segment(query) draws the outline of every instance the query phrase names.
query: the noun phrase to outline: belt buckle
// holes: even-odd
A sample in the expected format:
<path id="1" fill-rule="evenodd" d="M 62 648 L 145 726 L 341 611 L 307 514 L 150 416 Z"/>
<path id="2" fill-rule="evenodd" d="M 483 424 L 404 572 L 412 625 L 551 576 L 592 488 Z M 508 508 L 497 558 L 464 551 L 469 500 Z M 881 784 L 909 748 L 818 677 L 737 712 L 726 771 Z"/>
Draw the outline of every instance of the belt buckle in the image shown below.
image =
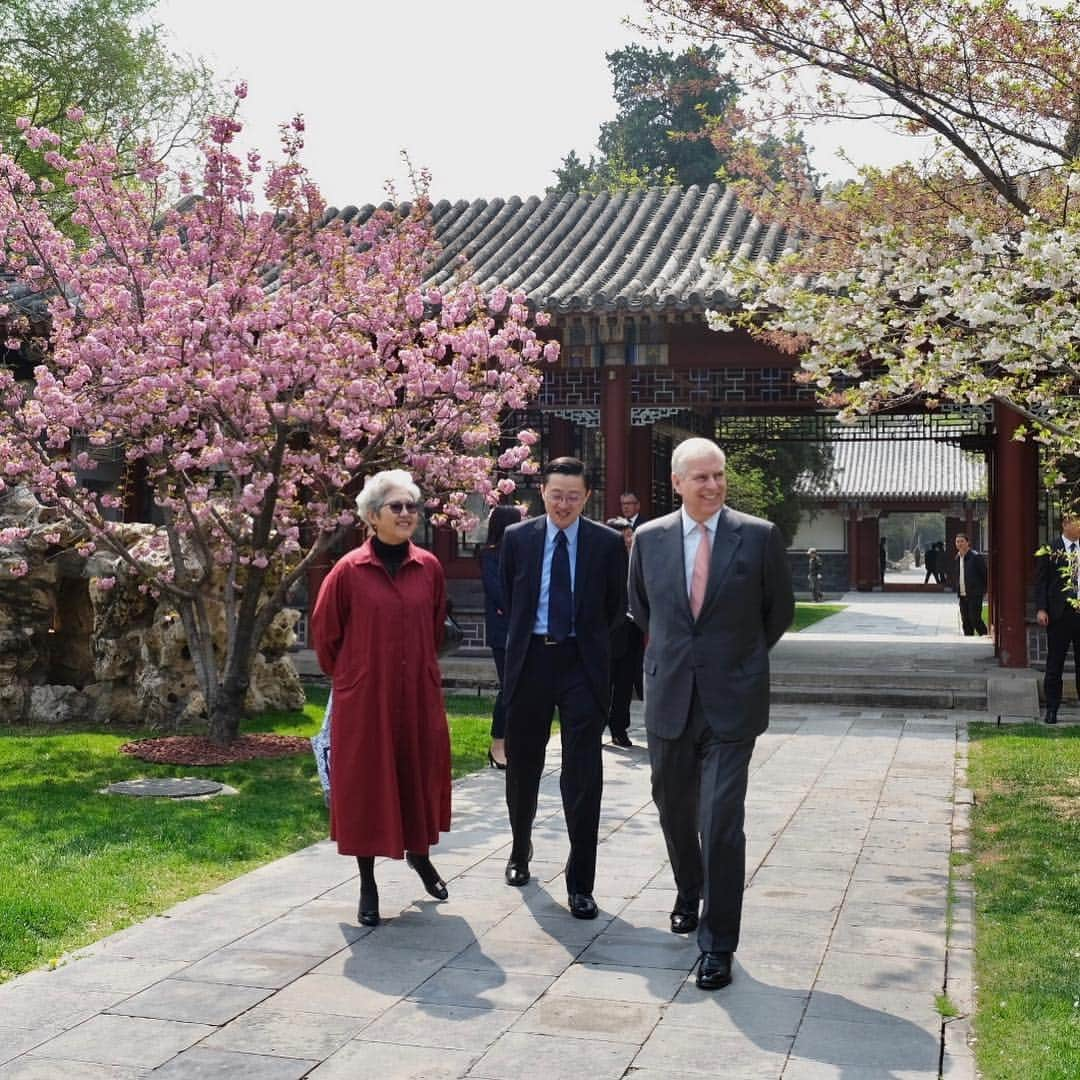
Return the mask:
<path id="1" fill-rule="evenodd" d="M 546 633 L 543 637 L 543 644 L 546 646 L 556 646 L 562 644 Z"/>

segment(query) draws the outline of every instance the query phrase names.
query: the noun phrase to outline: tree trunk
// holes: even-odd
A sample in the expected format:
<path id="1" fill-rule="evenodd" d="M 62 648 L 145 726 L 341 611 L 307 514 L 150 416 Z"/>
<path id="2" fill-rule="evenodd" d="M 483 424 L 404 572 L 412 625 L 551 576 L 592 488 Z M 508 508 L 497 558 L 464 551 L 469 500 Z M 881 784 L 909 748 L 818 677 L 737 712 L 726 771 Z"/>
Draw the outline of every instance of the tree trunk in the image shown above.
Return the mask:
<path id="1" fill-rule="evenodd" d="M 259 600 L 264 580 L 264 574 L 255 571 L 248 579 L 237 612 L 235 626 L 229 636 L 223 676 L 217 690 L 215 706 L 209 713 L 209 736 L 216 742 L 226 745 L 234 741 L 239 735 L 241 722 L 246 713 L 245 706 L 252 665 L 269 621 L 280 607 L 268 601 L 259 611 Z"/>
<path id="2" fill-rule="evenodd" d="M 229 745 L 237 739 L 240 733 L 240 726 L 245 714 L 246 680 L 242 689 L 237 683 L 227 680 L 219 688 L 214 709 L 210 712 L 208 734 L 210 739 L 220 745 Z"/>

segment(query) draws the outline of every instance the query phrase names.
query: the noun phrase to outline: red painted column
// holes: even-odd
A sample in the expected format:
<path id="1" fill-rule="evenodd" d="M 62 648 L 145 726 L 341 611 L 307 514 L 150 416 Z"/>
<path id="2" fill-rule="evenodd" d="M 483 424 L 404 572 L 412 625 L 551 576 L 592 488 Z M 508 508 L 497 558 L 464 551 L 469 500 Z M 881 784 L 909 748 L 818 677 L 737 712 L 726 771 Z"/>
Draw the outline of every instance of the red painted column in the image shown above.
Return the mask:
<path id="1" fill-rule="evenodd" d="M 848 574 L 849 580 L 848 584 L 849 590 L 853 590 L 857 587 L 858 579 L 859 551 L 859 534 L 858 523 L 852 510 L 846 523 L 848 542 Z"/>
<path id="2" fill-rule="evenodd" d="M 1034 453 L 1029 444 L 1012 441 L 1012 436 L 1023 420 L 1018 413 L 998 404 L 995 408 L 995 426 L 992 498 L 995 504 L 992 519 L 997 531 L 990 539 L 992 558 L 990 586 L 995 598 L 995 649 L 1001 666 L 1014 668 L 1027 667 L 1026 600 L 1026 584 L 1033 552 L 1035 474 Z"/>
<path id="3" fill-rule="evenodd" d="M 628 469 L 630 426 L 630 382 L 626 366 L 604 368 L 600 420 L 601 430 L 604 437 L 605 479 L 604 511 L 606 517 L 618 516 L 620 512 L 619 496 L 626 488 L 628 481 Z"/>
<path id="4" fill-rule="evenodd" d="M 571 456 L 575 453 L 574 436 L 574 427 L 572 422 L 558 417 L 553 417 L 550 422 L 550 433 L 547 447 L 541 448 L 545 451 L 541 459 L 545 462 L 561 456 Z"/>
<path id="5" fill-rule="evenodd" d="M 638 495 L 641 505 L 641 512 L 646 518 L 654 516 L 652 501 L 653 492 L 652 459 L 652 425 L 647 426 L 631 426 L 629 441 L 630 446 L 628 483 L 627 488 Z"/>

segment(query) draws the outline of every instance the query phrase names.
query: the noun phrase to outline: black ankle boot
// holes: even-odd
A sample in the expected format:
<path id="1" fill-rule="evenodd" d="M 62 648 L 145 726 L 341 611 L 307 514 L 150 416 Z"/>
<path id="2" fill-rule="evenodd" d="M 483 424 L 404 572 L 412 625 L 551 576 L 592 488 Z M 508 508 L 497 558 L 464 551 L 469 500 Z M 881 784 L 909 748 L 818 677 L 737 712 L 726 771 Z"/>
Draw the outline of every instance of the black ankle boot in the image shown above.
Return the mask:
<path id="1" fill-rule="evenodd" d="M 358 856 L 357 860 L 361 881 L 358 911 L 358 920 L 361 925 L 371 927 L 379 925 L 380 921 L 378 892 L 374 874 L 374 857 L 366 857 Z"/>
<path id="2" fill-rule="evenodd" d="M 448 896 L 448 891 L 445 883 L 440 877 L 427 855 L 418 855 L 407 851 L 405 858 L 407 863 L 420 877 L 427 892 L 433 897 L 439 900 L 446 900 Z"/>

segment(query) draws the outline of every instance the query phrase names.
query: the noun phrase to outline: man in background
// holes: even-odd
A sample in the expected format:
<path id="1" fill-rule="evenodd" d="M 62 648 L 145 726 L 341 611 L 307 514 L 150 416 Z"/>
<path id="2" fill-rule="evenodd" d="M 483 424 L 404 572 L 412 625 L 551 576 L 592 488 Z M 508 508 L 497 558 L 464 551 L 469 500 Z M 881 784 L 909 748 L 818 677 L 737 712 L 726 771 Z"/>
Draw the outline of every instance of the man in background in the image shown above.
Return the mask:
<path id="1" fill-rule="evenodd" d="M 1064 665 L 1068 650 L 1072 647 L 1078 698 L 1080 698 L 1080 610 L 1075 606 L 1080 588 L 1080 515 L 1065 513 L 1061 520 L 1061 535 L 1055 538 L 1044 553 L 1038 556 L 1035 595 L 1038 625 L 1046 628 L 1048 646 L 1044 682 L 1046 707 L 1045 720 L 1046 724 L 1056 724 L 1062 698 Z"/>
<path id="2" fill-rule="evenodd" d="M 964 636 L 987 635 L 987 628 L 981 616 L 987 581 L 985 562 L 980 554 L 973 549 L 966 534 L 958 533 L 954 538 L 957 566 L 955 587 Z"/>
<path id="3" fill-rule="evenodd" d="M 638 526 L 648 520 L 640 514 L 640 500 L 634 492 L 628 491 L 620 495 L 620 508 L 622 516 L 628 521 L 632 530 L 636 530 Z"/>

